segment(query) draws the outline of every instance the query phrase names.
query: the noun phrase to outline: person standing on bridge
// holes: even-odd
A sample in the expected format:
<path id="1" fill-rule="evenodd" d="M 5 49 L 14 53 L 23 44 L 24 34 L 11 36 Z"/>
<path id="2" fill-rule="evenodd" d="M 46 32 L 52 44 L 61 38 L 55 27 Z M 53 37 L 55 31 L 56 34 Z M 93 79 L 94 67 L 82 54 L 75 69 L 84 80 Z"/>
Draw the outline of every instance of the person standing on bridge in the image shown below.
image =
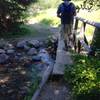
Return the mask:
<path id="1" fill-rule="evenodd" d="M 61 19 L 61 28 L 60 32 L 61 34 L 61 38 L 64 40 L 66 49 L 68 49 L 68 45 L 70 42 L 70 37 L 72 33 L 73 21 L 74 17 L 76 14 L 76 9 L 75 5 L 70 1 L 72 0 L 61 0 L 64 2 L 62 3 L 58 6 L 57 12 L 57 16 Z"/>

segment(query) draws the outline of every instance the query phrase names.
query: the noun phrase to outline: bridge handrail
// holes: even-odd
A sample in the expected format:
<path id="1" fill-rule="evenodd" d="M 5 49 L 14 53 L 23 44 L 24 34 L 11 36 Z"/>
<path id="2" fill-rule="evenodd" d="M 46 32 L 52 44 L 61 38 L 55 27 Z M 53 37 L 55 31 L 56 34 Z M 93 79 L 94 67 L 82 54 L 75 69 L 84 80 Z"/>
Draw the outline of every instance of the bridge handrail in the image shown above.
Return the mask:
<path id="1" fill-rule="evenodd" d="M 100 23 L 98 22 L 91 21 L 77 16 L 74 17 L 74 18 L 83 22 L 92 26 L 94 26 L 98 28 L 100 28 Z"/>
<path id="2" fill-rule="evenodd" d="M 76 52 L 80 53 L 82 47 L 84 47 L 84 48 L 88 53 L 92 51 L 91 46 L 91 44 L 89 45 L 87 38 L 85 34 L 86 30 L 86 26 L 87 24 L 92 26 L 95 27 L 93 38 L 93 41 L 95 37 L 95 33 L 98 34 L 99 34 L 100 28 L 100 23 L 88 20 L 77 16 L 74 17 L 75 22 L 73 26 L 73 30 L 74 28 L 73 33 L 73 42 L 74 48 Z M 81 25 L 79 34 L 76 34 L 78 29 L 79 29 L 78 25 L 79 27 L 79 21 L 83 22 L 82 23 L 82 25 Z M 81 38 L 78 38 L 77 35 L 79 35 L 80 33 Z M 98 33 L 95 32 L 98 31 Z"/>

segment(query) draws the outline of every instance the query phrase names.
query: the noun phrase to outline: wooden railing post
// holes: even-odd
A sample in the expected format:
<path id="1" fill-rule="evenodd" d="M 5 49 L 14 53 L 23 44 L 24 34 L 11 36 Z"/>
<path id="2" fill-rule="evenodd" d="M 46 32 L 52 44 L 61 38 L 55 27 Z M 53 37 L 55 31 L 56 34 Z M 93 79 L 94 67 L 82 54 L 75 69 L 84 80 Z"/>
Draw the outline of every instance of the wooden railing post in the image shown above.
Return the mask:
<path id="1" fill-rule="evenodd" d="M 75 53 L 77 49 L 76 36 L 77 31 L 78 27 L 78 24 L 79 20 L 77 19 L 75 19 L 74 28 L 73 39 L 73 43 L 75 51 Z"/>
<path id="2" fill-rule="evenodd" d="M 78 24 L 79 20 L 77 19 L 75 19 L 75 25 L 74 30 L 77 30 L 78 28 Z"/>
<path id="3" fill-rule="evenodd" d="M 98 50 L 100 50 L 100 28 L 96 27 L 98 28 L 95 28 L 95 29 L 92 41 L 91 47 L 93 47 L 93 49 Z"/>
<path id="4" fill-rule="evenodd" d="M 82 43 L 83 41 L 81 40 L 84 40 L 85 43 L 88 44 L 88 42 L 86 38 L 85 33 L 86 23 L 84 22 L 83 21 L 82 26 L 80 32 L 81 37 L 78 41 L 78 53 L 80 53 L 81 49 L 81 48 L 84 43 Z"/>
<path id="5" fill-rule="evenodd" d="M 88 46 L 88 42 L 87 39 L 85 35 L 86 23 L 87 22 L 83 22 L 84 34 L 84 41 Z"/>
<path id="6" fill-rule="evenodd" d="M 74 31 L 73 38 L 74 44 L 73 42 L 74 46 L 76 52 L 77 49 L 79 54 L 81 50 L 81 47 L 85 47 L 83 48 L 89 53 L 87 54 L 94 55 L 95 53 L 95 51 L 99 51 L 100 53 L 100 23 L 96 22 L 90 21 L 86 19 L 79 17 L 76 16 L 75 18 Z M 94 34 L 91 45 L 88 44 L 88 41 L 85 35 L 85 32 L 86 24 L 96 27 L 95 28 Z M 76 34 L 77 32 L 78 27 L 78 23 L 79 21 L 83 22 L 83 26 L 81 27 L 80 34 Z"/>
<path id="7" fill-rule="evenodd" d="M 78 53 L 80 53 L 81 49 L 81 44 L 79 39 L 78 41 Z"/>

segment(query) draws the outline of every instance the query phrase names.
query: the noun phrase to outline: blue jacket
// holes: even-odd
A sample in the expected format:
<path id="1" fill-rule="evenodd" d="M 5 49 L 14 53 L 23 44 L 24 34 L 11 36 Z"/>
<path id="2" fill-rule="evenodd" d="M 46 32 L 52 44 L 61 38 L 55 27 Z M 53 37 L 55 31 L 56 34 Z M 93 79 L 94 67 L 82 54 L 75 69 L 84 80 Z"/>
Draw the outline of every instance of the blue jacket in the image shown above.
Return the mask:
<path id="1" fill-rule="evenodd" d="M 74 16 L 76 15 L 76 9 L 74 4 L 73 3 L 69 3 L 69 5 L 64 4 L 66 3 L 61 3 L 58 8 L 57 12 L 57 16 L 61 18 L 61 24 L 69 24 L 73 23 Z M 66 14 L 65 9 L 69 9 L 68 10 L 66 15 L 65 12 Z"/>

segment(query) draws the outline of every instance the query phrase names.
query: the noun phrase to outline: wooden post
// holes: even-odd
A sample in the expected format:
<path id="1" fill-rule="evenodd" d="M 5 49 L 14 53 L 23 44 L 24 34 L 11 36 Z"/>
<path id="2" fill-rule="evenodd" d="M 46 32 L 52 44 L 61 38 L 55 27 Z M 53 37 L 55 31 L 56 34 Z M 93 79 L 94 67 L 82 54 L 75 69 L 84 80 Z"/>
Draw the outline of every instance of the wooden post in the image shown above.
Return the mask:
<path id="1" fill-rule="evenodd" d="M 83 22 L 84 33 L 84 37 L 82 38 L 84 38 L 84 42 L 88 45 L 88 43 L 87 39 L 85 35 L 86 23 L 87 22 Z"/>
<path id="2" fill-rule="evenodd" d="M 85 33 L 86 24 L 87 23 L 83 22 L 84 31 Z"/>
<path id="3" fill-rule="evenodd" d="M 78 28 L 78 24 L 79 20 L 77 18 L 75 21 L 75 25 L 74 30 L 77 30 Z"/>
<path id="4" fill-rule="evenodd" d="M 75 24 L 74 28 L 73 39 L 73 43 L 75 51 L 75 53 L 77 48 L 76 41 L 76 32 L 77 34 L 78 24 L 79 20 L 77 19 L 75 19 L 75 23 L 74 26 Z"/>
<path id="5" fill-rule="evenodd" d="M 74 32 L 73 37 L 73 42 L 75 51 L 75 53 L 77 48 L 76 41 L 76 36 Z"/>
<path id="6" fill-rule="evenodd" d="M 100 28 L 95 28 L 94 35 L 92 41 L 91 47 L 96 50 L 100 50 Z"/>
<path id="7" fill-rule="evenodd" d="M 81 44 L 79 39 L 78 41 L 78 53 L 80 53 L 81 49 Z"/>

